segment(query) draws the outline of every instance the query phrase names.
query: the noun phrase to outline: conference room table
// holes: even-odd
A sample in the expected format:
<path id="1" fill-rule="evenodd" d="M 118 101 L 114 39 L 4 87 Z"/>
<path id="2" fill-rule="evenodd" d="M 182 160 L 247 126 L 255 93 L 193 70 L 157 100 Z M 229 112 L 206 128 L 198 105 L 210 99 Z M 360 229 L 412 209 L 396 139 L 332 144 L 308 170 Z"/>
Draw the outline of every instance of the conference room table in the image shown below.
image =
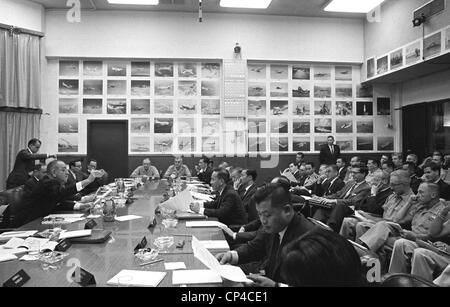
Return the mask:
<path id="1" fill-rule="evenodd" d="M 110 239 L 106 243 L 98 244 L 74 244 L 66 251 L 69 255 L 60 264 L 57 269 L 44 270 L 40 261 L 22 261 L 16 260 L 0 263 L 0 280 L 1 284 L 22 269 L 32 278 L 23 286 L 30 287 L 79 287 L 78 283 L 70 282 L 67 277 L 69 270 L 73 269 L 73 261 L 79 262 L 83 269 L 94 275 L 96 282 L 96 286 L 108 286 L 107 282 L 122 270 L 134 270 L 168 272 L 158 287 L 172 287 L 172 271 L 165 271 L 164 263 L 171 262 L 184 262 L 188 270 L 194 270 L 207 269 L 205 265 L 195 258 L 192 251 L 191 242 L 193 236 L 200 240 L 225 240 L 223 232 L 218 228 L 186 228 L 186 221 L 180 220 L 175 228 L 166 228 L 161 224 L 162 218 L 159 214 L 155 214 L 155 209 L 163 198 L 163 194 L 167 191 L 168 185 L 166 181 L 150 181 L 137 188 L 134 192 L 132 203 L 124 208 L 117 208 L 117 216 L 136 215 L 144 218 L 122 222 L 104 222 L 102 217 L 94 219 L 97 224 L 94 229 L 108 230 L 112 232 Z M 134 249 L 145 236 L 148 242 L 148 247 L 154 247 L 153 242 L 158 237 L 174 236 L 174 245 L 164 254 L 158 255 L 165 261 L 141 267 L 134 254 Z M 21 227 L 17 230 L 36 230 L 41 231 L 54 227 L 50 225 L 42 225 L 41 218 Z M 61 228 L 69 230 L 83 230 L 88 219 L 63 226 Z M 177 243 L 186 242 L 182 249 L 176 248 Z M 220 286 L 223 284 L 203 284 L 200 286 Z M 157 224 L 149 228 L 156 217 Z"/>

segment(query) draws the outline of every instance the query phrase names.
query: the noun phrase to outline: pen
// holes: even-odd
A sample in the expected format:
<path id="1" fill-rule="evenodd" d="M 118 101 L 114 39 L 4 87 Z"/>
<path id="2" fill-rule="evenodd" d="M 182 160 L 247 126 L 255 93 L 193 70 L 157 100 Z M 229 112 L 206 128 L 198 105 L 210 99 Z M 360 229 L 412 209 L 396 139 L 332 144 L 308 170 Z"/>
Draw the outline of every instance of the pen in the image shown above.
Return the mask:
<path id="1" fill-rule="evenodd" d="M 162 259 L 158 259 L 148 262 L 147 262 L 140 264 L 140 266 L 144 266 L 156 263 L 163 261 L 165 260 L 161 258 Z"/>

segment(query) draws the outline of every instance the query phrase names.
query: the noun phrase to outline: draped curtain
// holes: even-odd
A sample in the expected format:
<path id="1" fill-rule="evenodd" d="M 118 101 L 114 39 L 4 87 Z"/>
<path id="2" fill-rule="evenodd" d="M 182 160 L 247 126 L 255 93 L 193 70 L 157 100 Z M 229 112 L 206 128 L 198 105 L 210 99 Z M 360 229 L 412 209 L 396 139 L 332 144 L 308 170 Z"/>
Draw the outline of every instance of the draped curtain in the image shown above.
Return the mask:
<path id="1" fill-rule="evenodd" d="M 4 189 L 6 185 L 6 179 L 14 164 L 16 155 L 20 149 L 26 148 L 28 140 L 32 138 L 39 138 L 40 117 L 42 112 L 40 100 L 41 98 L 40 41 L 40 37 L 15 31 L 0 29 L 0 190 Z"/>

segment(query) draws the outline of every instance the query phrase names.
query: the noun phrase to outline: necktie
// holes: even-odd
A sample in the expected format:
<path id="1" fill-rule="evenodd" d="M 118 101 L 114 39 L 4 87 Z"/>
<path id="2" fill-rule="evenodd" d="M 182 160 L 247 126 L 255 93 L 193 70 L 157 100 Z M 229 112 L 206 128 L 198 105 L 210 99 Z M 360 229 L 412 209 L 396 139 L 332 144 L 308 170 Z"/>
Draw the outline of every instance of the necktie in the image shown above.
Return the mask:
<path id="1" fill-rule="evenodd" d="M 267 277 L 273 279 L 274 277 L 277 260 L 279 248 L 280 246 L 280 236 L 277 232 L 274 236 L 272 244 L 272 248 L 270 256 L 268 260 L 266 274 Z"/>
<path id="2" fill-rule="evenodd" d="M 334 154 L 334 148 L 333 147 L 335 146 L 330 146 L 331 155 L 332 154 Z"/>
<path id="3" fill-rule="evenodd" d="M 344 198 L 345 199 L 349 198 L 352 194 L 352 193 L 356 187 L 357 186 L 356 182 L 351 189 L 347 192 Z"/>

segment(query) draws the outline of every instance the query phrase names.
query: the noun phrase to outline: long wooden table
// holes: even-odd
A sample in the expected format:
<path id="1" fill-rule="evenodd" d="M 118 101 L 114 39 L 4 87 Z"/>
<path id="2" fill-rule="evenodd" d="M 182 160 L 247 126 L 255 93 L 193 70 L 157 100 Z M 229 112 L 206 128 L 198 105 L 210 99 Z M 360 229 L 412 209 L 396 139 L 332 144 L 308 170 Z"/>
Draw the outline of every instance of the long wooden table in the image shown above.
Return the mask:
<path id="1" fill-rule="evenodd" d="M 175 243 L 171 250 L 176 254 L 162 254 L 157 258 L 164 258 L 163 262 L 141 267 L 134 255 L 133 250 L 145 235 L 148 241 L 148 247 L 153 247 L 153 242 L 157 237 L 178 234 L 192 235 L 201 240 L 225 240 L 223 232 L 217 228 L 185 228 L 185 221 L 180 221 L 175 229 L 166 229 L 161 223 L 161 216 L 156 216 L 157 223 L 156 227 L 148 228 L 155 217 L 155 208 L 160 202 L 167 189 L 167 183 L 163 181 L 147 182 L 147 183 L 134 192 L 135 201 L 125 208 L 118 209 L 117 216 L 122 216 L 130 214 L 142 216 L 145 218 L 124 222 L 103 222 L 102 218 L 95 219 L 98 224 L 94 229 L 104 229 L 112 232 L 111 238 L 108 242 L 101 244 L 75 244 L 66 252 L 70 255 L 62 261 L 60 269 L 44 271 L 39 261 L 22 261 L 16 260 L 0 263 L 0 284 L 5 281 L 20 270 L 23 269 L 32 278 L 24 285 L 28 287 L 79 287 L 78 284 L 69 282 L 66 276 L 73 267 L 68 265 L 69 259 L 76 259 L 81 263 L 81 267 L 94 275 L 98 286 L 107 286 L 107 281 L 113 277 L 122 270 L 147 270 L 165 272 L 164 262 L 180 262 L 184 262 L 188 270 L 207 269 L 192 253 L 191 237 L 175 236 Z M 44 230 L 53 226 L 42 225 L 40 219 L 23 226 L 18 230 Z M 62 226 L 63 229 L 72 230 L 84 229 L 87 220 Z M 168 270 L 166 275 L 159 286 L 166 287 L 172 287 L 172 272 Z M 174 248 L 176 244 L 184 239 L 186 243 L 182 250 Z"/>

